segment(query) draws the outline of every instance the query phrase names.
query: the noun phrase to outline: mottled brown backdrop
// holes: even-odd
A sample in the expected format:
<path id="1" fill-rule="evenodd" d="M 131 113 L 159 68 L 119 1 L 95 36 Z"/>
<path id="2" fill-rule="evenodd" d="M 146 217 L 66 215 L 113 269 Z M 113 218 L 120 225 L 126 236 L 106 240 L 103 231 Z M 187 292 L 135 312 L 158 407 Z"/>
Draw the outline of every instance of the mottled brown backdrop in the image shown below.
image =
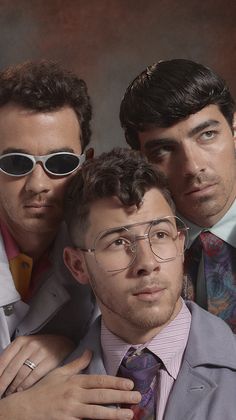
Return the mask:
<path id="1" fill-rule="evenodd" d="M 124 144 L 123 135 L 119 126 L 118 113 L 120 101 L 128 83 L 147 65 L 157 60 L 175 58 L 189 58 L 210 66 L 219 72 L 228 82 L 236 96 L 236 78 L 235 74 L 236 62 L 236 29 L 235 25 L 236 15 L 236 0 L 78 0 L 0 0 L 0 68 L 28 59 L 47 58 L 57 60 L 78 73 L 87 83 L 94 107 L 93 144 L 98 152 L 108 149 L 112 146 Z"/>

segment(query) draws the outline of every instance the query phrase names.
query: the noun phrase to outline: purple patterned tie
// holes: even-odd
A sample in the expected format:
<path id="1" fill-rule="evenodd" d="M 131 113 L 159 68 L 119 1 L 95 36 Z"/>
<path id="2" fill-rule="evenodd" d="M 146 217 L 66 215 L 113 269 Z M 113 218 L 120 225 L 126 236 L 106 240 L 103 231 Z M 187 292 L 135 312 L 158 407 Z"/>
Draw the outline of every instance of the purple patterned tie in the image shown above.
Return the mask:
<path id="1" fill-rule="evenodd" d="M 119 369 L 118 375 L 133 380 L 134 384 L 134 389 L 138 391 L 142 394 L 142 399 L 139 404 L 131 405 L 129 408 L 133 409 L 134 415 L 133 420 L 155 420 L 156 416 L 156 406 L 157 390 L 160 368 L 162 363 L 158 357 L 145 348 L 140 354 L 135 353 L 135 349 L 130 347 L 122 362 Z"/>
<path id="2" fill-rule="evenodd" d="M 210 312 L 220 317 L 228 323 L 234 333 L 236 333 L 236 249 L 219 238 L 210 232 L 206 231 L 201 233 L 193 245 L 195 248 L 191 251 L 192 246 L 190 249 L 190 255 L 194 250 L 195 257 L 191 255 L 187 256 L 187 270 L 191 278 L 194 278 L 194 270 L 198 268 L 197 263 L 199 256 L 199 250 L 203 249 L 204 261 L 204 270 L 206 286 L 207 307 Z"/>

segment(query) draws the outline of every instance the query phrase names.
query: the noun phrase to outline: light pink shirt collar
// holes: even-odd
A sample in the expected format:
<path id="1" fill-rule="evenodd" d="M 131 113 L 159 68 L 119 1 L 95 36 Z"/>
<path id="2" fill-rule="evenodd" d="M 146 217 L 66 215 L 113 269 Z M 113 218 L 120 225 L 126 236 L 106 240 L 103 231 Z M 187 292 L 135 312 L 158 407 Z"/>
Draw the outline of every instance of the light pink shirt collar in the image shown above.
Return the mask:
<path id="1" fill-rule="evenodd" d="M 191 321 L 191 314 L 184 302 L 182 300 L 182 307 L 176 318 L 172 321 L 144 347 L 146 347 L 160 358 L 165 366 L 166 370 L 173 379 L 176 379 L 179 371 L 184 351 L 187 343 Z M 122 360 L 128 350 L 131 346 L 115 335 L 107 329 L 102 321 L 101 334 L 101 345 L 102 345 L 104 364 L 108 375 L 116 375 Z M 133 345 L 132 347 L 136 348 L 140 347 L 140 345 Z"/>

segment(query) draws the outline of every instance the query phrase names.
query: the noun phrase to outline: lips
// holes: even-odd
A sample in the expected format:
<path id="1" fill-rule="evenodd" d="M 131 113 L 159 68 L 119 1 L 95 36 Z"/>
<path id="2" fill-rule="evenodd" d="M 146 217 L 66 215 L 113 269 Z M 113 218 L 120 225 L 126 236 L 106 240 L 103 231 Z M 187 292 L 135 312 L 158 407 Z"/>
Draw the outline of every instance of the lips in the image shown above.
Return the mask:
<path id="1" fill-rule="evenodd" d="M 163 288 L 158 287 L 154 286 L 156 287 L 147 287 L 143 289 L 139 290 L 138 291 L 134 293 L 134 296 L 142 294 L 150 294 L 157 293 L 163 290 Z"/>
<path id="2" fill-rule="evenodd" d="M 216 184 L 217 183 L 214 183 L 210 184 L 201 184 L 196 186 L 192 186 L 191 189 L 190 189 L 185 192 L 185 195 L 190 195 L 196 193 L 201 192 L 215 186 Z"/>
<path id="3" fill-rule="evenodd" d="M 25 205 L 25 208 L 29 208 L 33 209 L 31 208 L 38 209 L 43 209 L 52 207 L 52 204 L 50 203 L 29 203 Z"/>
<path id="4" fill-rule="evenodd" d="M 158 286 L 160 287 L 154 286 L 156 287 L 146 287 L 139 290 L 134 293 L 133 296 L 137 298 L 139 301 L 146 302 L 155 302 L 159 299 L 163 292 L 164 292 L 165 288 Z"/>
<path id="5" fill-rule="evenodd" d="M 33 203 L 29 203 L 25 204 L 25 207 L 33 207 L 37 208 L 46 207 L 51 207 L 52 205 L 52 203 L 48 202 L 31 202 Z"/>

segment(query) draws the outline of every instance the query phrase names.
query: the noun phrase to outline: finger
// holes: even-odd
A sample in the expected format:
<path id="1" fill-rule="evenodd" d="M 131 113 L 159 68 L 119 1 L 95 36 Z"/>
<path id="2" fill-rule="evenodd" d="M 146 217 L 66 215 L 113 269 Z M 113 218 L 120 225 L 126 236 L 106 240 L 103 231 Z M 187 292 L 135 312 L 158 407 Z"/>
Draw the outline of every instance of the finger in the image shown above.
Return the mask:
<path id="1" fill-rule="evenodd" d="M 39 353 L 31 352 L 30 345 L 28 350 L 22 349 L 8 365 L 2 375 L 0 382 L 1 389 L 5 391 L 5 395 L 8 395 L 16 391 L 16 389 L 31 373 L 33 369 L 23 364 L 27 359 L 35 363 L 36 367 L 40 362 L 42 357 Z"/>
<path id="2" fill-rule="evenodd" d="M 37 367 L 32 370 L 28 367 L 22 366 L 14 379 L 8 388 L 6 395 L 15 392 L 16 390 L 21 391 L 27 389 L 38 381 L 51 371 L 57 367 L 61 360 L 61 358 L 58 358 L 58 350 L 56 354 L 52 353 L 48 355 L 47 351 L 45 354 L 45 348 L 39 347 L 34 353 L 30 354 L 27 358 L 35 363 Z M 83 361 L 83 356 L 80 362 L 81 364 Z M 64 337 L 60 337 L 60 339 L 64 340 Z M 33 346 L 30 347 L 33 348 Z"/>
<path id="3" fill-rule="evenodd" d="M 111 420 L 109 419 L 120 420 L 126 419 L 128 420 L 132 419 L 134 414 L 132 410 L 128 409 L 113 408 L 109 407 L 105 407 L 97 405 L 87 405 L 79 404 L 79 405 L 75 410 L 75 418 L 90 419 L 94 419 Z"/>
<path id="4" fill-rule="evenodd" d="M 6 395 L 15 392 L 16 390 L 21 391 L 27 389 L 37 382 L 47 374 L 58 366 L 58 359 L 55 357 L 45 357 L 43 352 L 39 350 L 28 357 L 29 360 L 34 362 L 37 368 L 32 369 L 29 367 L 24 365 L 20 369 L 16 376 L 8 388 Z"/>
<path id="5" fill-rule="evenodd" d="M 108 389 L 80 389 L 80 399 L 79 399 L 81 403 L 90 404 L 100 404 L 104 405 L 111 404 L 138 404 L 141 400 L 141 394 L 137 391 L 128 391 Z M 76 392 L 76 388 L 74 391 Z"/>
<path id="6" fill-rule="evenodd" d="M 57 361 L 56 363 L 52 363 L 51 359 L 47 358 L 49 359 L 44 359 L 40 362 L 35 363 L 37 367 L 33 370 L 29 368 L 28 367 L 29 371 L 27 375 L 26 374 L 20 375 L 21 371 L 23 371 L 23 366 L 21 369 L 18 373 L 16 377 L 13 381 L 9 388 L 10 392 L 21 391 L 26 390 L 36 383 L 51 371 L 57 367 Z M 33 357 L 33 355 L 30 360 L 37 360 L 37 356 Z"/>
<path id="7" fill-rule="evenodd" d="M 0 394 L 2 397 L 2 393 L 3 394 L 14 379 L 21 368 L 23 364 L 21 357 L 16 355 L 14 359 L 7 365 L 4 371 L 1 376 L 0 381 Z"/>
<path id="8" fill-rule="evenodd" d="M 24 340 L 22 340 L 20 339 L 24 337 L 18 337 L 18 339 L 16 339 L 6 347 L 0 356 L 0 378 L 8 365 L 11 361 L 11 360 L 15 358 L 15 357 L 21 349 L 24 344 Z"/>
<path id="9" fill-rule="evenodd" d="M 75 380 L 79 381 L 81 387 L 84 388 L 90 389 L 95 388 L 99 389 L 103 388 L 108 389 L 113 389 L 118 390 L 116 389 L 125 390 L 132 390 L 134 386 L 134 384 L 132 380 L 126 378 L 118 377 L 107 375 L 79 375 L 74 377 L 74 381 Z"/>
<path id="10" fill-rule="evenodd" d="M 34 361 L 37 367 L 33 370 L 26 366 L 22 366 L 14 379 L 8 388 L 5 394 L 9 395 L 17 390 L 17 391 L 21 391 L 27 389 L 38 381 L 57 366 L 57 364 L 52 364 L 50 359 L 46 359 L 41 361 L 39 358 L 40 357 L 38 353 L 35 353 L 27 357 L 30 360 Z M 67 375 L 76 374 L 87 366 L 91 359 L 92 355 L 91 351 L 86 351 L 80 358 L 60 369 L 63 374 Z M 67 367 L 69 369 L 63 369 Z M 70 369 L 72 372 L 71 374 Z"/>
<path id="11" fill-rule="evenodd" d="M 39 375 L 38 372 L 36 375 L 34 372 L 36 368 L 38 371 L 38 366 L 33 370 L 29 367 L 25 365 L 23 365 L 17 373 L 15 377 L 11 383 L 8 387 L 5 393 L 6 397 L 7 396 L 15 392 L 18 388 L 22 388 L 18 390 L 28 389 L 27 388 L 35 383 L 45 375 L 39 371 Z M 28 380 L 28 384 L 27 386 L 27 382 Z"/>

